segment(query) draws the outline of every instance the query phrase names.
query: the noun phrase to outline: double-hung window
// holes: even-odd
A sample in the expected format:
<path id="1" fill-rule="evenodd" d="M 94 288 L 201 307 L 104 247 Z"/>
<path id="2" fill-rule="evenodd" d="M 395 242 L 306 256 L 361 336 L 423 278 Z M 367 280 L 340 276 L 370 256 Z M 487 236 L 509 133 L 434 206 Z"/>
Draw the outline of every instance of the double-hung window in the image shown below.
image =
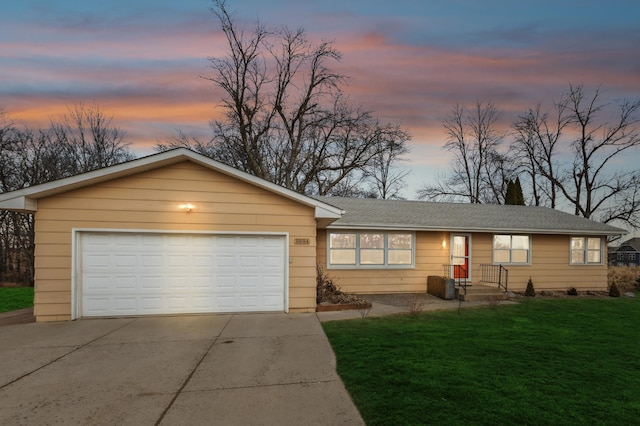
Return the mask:
<path id="1" fill-rule="evenodd" d="M 339 268 L 379 268 L 383 267 L 396 268 L 414 267 L 414 241 L 415 237 L 413 233 L 399 232 L 357 231 L 352 232 L 344 231 L 334 231 L 329 233 L 328 240 L 328 266 Z"/>
<path id="2" fill-rule="evenodd" d="M 571 237 L 570 248 L 570 263 L 574 265 L 602 264 L 602 255 L 603 247 L 602 238 L 598 237 Z"/>
<path id="3" fill-rule="evenodd" d="M 529 264 L 531 260 L 530 254 L 531 252 L 531 248 L 530 244 L 531 240 L 528 235 L 494 235 L 493 240 L 493 262 L 496 264 Z"/>

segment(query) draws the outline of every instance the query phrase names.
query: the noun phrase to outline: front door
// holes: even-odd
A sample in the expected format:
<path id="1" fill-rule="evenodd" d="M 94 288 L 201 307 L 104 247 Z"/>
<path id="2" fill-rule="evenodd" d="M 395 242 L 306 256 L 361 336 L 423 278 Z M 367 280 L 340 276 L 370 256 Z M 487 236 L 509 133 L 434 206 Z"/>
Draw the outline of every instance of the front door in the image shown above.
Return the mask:
<path id="1" fill-rule="evenodd" d="M 457 279 L 470 280 L 471 276 L 470 266 L 471 264 L 471 253 L 470 249 L 471 243 L 471 235 L 467 234 L 452 234 L 451 239 L 451 265 L 452 270 L 451 273 L 453 278 Z"/>

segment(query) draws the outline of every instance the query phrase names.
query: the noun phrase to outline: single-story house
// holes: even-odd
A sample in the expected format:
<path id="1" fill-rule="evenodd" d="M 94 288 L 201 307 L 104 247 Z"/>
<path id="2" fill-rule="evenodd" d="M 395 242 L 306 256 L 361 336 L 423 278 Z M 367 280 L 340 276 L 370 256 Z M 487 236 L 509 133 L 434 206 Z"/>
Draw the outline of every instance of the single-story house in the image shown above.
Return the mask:
<path id="1" fill-rule="evenodd" d="M 635 237 L 627 240 L 621 243 L 618 247 L 609 249 L 609 265 L 616 266 L 622 266 L 637 267 L 640 263 L 640 238 Z"/>
<path id="2" fill-rule="evenodd" d="M 516 206 L 480 205 L 304 196 L 182 148 L 140 158 L 129 162 L 0 195 L 0 209 L 33 213 L 35 218 L 35 315 L 38 321 L 71 320 L 75 318 L 159 314 L 227 312 L 310 312 L 316 310 L 316 266 L 321 263 L 344 291 L 362 293 L 424 292 L 429 275 L 442 275 L 444 265 L 457 265 L 456 279 L 477 281 L 481 264 L 504 265 L 510 269 L 509 289 L 524 289 L 530 276 L 538 289 L 607 289 L 606 237 L 623 233 L 620 229 L 547 208 Z"/>

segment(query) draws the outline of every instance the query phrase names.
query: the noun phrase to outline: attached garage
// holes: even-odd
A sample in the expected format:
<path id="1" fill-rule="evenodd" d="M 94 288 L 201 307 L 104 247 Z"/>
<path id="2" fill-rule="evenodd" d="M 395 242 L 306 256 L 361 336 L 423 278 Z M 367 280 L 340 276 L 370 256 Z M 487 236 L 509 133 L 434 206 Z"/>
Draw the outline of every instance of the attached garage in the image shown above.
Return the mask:
<path id="1" fill-rule="evenodd" d="M 102 169 L 0 195 L 0 209 L 33 213 L 35 225 L 35 290 L 34 311 L 37 321 L 72 320 L 76 318 L 175 314 L 265 312 L 314 312 L 316 305 L 316 229 L 326 226 L 341 216 L 343 210 L 222 164 L 184 148 L 178 148 Z"/>
<path id="2" fill-rule="evenodd" d="M 286 235 L 161 233 L 155 232 L 111 232 L 78 232 L 78 278 L 76 285 L 79 317 L 191 313 L 286 311 Z"/>

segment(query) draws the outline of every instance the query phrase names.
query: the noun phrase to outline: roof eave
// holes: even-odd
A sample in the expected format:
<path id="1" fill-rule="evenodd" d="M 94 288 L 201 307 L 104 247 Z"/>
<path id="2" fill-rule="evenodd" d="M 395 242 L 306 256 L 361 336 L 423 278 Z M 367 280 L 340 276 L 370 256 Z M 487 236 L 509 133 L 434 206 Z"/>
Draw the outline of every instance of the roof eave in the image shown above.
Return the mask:
<path id="1" fill-rule="evenodd" d="M 344 229 L 365 230 L 380 229 L 378 230 L 417 231 L 448 232 L 487 233 L 496 233 L 500 232 L 507 233 L 545 234 L 580 235 L 587 235 L 602 236 L 600 235 L 615 236 L 622 235 L 628 232 L 622 229 L 600 230 L 586 230 L 548 229 L 514 228 L 504 229 L 506 228 L 480 228 L 458 227 L 424 226 L 420 226 L 401 224 L 341 224 L 335 222 L 328 226 L 329 229 Z"/>
<path id="2" fill-rule="evenodd" d="M 338 208 L 320 201 L 285 188 L 218 162 L 207 157 L 185 148 L 178 148 L 101 169 L 6 193 L 0 195 L 0 208 L 5 210 L 32 212 L 37 210 L 37 199 L 46 197 L 142 172 L 189 160 L 201 165 L 297 202 L 313 208 L 316 219 L 326 219 L 335 220 L 341 217 L 344 212 Z"/>
<path id="3" fill-rule="evenodd" d="M 280 195 L 315 209 L 315 219 L 337 219 L 341 217 L 344 212 L 338 208 L 310 197 L 298 193 L 263 179 L 221 163 L 188 150 L 184 153 L 192 160 L 202 165 L 216 170 L 222 173 L 239 179 L 243 181 Z"/>
<path id="4" fill-rule="evenodd" d="M 18 197 L 11 198 L 4 200 L 0 201 L 0 210 L 6 210 L 19 212 L 24 213 L 33 213 L 37 211 L 37 200 L 23 196 L 16 196 Z"/>

